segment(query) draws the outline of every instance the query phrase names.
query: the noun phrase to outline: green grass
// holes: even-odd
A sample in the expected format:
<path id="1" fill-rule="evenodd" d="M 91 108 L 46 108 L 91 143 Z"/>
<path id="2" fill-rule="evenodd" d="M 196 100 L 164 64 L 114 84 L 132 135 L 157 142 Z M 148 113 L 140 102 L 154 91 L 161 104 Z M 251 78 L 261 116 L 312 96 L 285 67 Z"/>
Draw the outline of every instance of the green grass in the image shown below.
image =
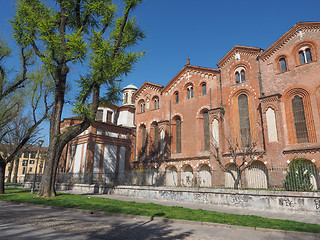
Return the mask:
<path id="1" fill-rule="evenodd" d="M 240 215 L 223 213 L 198 209 L 191 209 L 180 207 L 176 207 L 164 206 L 151 203 L 144 203 L 130 202 L 94 197 L 90 197 L 83 195 L 61 194 L 54 198 L 38 198 L 35 194 L 31 194 L 29 189 L 6 188 L 6 194 L 0 196 L 0 201 L 7 201 L 29 203 L 61 207 L 68 208 L 72 208 L 101 211 L 116 213 L 149 216 L 158 216 L 173 219 L 180 219 L 204 222 L 208 222 L 233 225 L 253 227 L 277 229 L 291 231 L 309 232 L 320 233 L 320 224 L 314 224 L 304 223 L 286 220 L 272 219 L 251 215 Z"/>
<path id="2" fill-rule="evenodd" d="M 5 183 L 5 186 L 22 186 L 22 183 Z"/>

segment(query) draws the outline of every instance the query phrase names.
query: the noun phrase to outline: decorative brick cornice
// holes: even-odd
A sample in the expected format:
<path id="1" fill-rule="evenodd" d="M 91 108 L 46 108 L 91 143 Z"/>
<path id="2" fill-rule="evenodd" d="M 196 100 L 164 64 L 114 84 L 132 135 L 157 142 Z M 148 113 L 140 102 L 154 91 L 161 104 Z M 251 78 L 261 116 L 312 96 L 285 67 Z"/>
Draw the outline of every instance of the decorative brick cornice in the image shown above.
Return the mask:
<path id="1" fill-rule="evenodd" d="M 211 80 L 217 75 L 221 72 L 220 71 L 216 69 L 209 68 L 197 66 L 189 65 L 185 65 L 185 67 L 180 70 L 178 74 L 162 89 L 161 93 L 167 92 L 165 93 L 171 92 L 176 85 L 177 84 L 182 80 L 186 78 L 189 73 L 192 77 L 194 75 L 204 77 L 202 78 Z"/>
<path id="2" fill-rule="evenodd" d="M 291 149 L 283 150 L 283 153 L 284 155 L 289 154 L 306 153 L 311 153 L 320 152 L 320 147 L 311 147 L 309 148 L 303 148 Z"/>
<path id="3" fill-rule="evenodd" d="M 151 89 L 152 91 L 159 92 L 159 94 L 164 87 L 161 85 L 156 84 L 148 82 L 145 82 L 137 91 L 133 96 L 134 99 L 138 99 L 143 93 L 144 92 L 148 89 Z"/>
<path id="4" fill-rule="evenodd" d="M 262 50 L 261 48 L 251 47 L 245 46 L 241 46 L 235 45 L 217 64 L 218 67 L 221 68 L 230 61 L 231 61 L 232 57 L 234 59 L 236 54 L 252 56 L 258 56 Z"/>
<path id="5" fill-rule="evenodd" d="M 282 101 L 280 100 L 282 96 L 281 94 L 277 93 L 278 94 L 274 94 L 267 96 L 260 97 L 259 99 L 262 103 L 277 102 L 278 100 L 278 102 Z"/>
<path id="6" fill-rule="evenodd" d="M 319 31 L 320 29 L 320 22 L 299 22 L 296 24 L 267 49 L 261 54 L 259 58 L 263 61 L 265 61 L 274 53 L 278 50 L 288 42 L 295 37 L 299 36 L 301 30 L 303 33 Z"/>
<path id="7" fill-rule="evenodd" d="M 177 158 L 173 158 L 167 159 L 164 161 L 169 162 L 180 161 L 195 160 L 210 159 L 210 156 L 196 156 L 195 157 L 191 157 Z"/>

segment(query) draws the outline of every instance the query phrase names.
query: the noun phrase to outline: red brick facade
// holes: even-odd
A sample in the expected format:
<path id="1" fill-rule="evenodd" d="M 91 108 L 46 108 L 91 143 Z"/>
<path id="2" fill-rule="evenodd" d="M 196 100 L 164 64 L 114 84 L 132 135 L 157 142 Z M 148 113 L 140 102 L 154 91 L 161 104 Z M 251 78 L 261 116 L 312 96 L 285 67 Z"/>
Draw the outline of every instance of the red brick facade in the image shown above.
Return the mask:
<path id="1" fill-rule="evenodd" d="M 237 139 L 241 146 L 241 131 L 250 131 L 250 140 L 258 143 L 257 148 L 264 155 L 257 161 L 268 168 L 276 165 L 287 166 L 294 157 L 304 157 L 319 168 L 320 160 L 320 66 L 318 59 L 320 55 L 320 22 L 298 23 L 267 49 L 241 46 L 234 46 L 217 64 L 217 69 L 194 66 L 188 62 L 182 69 L 167 85 L 163 86 L 147 82 L 142 85 L 134 95 L 136 111 L 135 117 L 136 133 L 136 152 L 133 164 L 142 165 L 147 162 L 163 170 L 175 168 L 178 173 L 176 185 L 180 185 L 182 180 L 180 173 L 191 167 L 194 175 L 205 166 L 213 170 L 220 169 L 212 154 L 206 138 L 211 135 L 214 125 L 218 127 L 219 144 L 222 154 L 224 163 L 232 162 L 228 154 L 228 145 L 225 139 L 232 138 Z M 225 181 L 222 174 L 217 174 L 211 178 L 212 183 Z M 247 114 L 243 117 L 239 112 L 243 108 Z M 209 136 L 205 126 L 209 120 Z M 165 132 L 165 140 L 161 140 L 161 132 Z M 157 147 L 164 150 L 154 154 Z M 317 180 L 317 188 L 319 188 L 319 176 L 315 176 Z M 212 137 L 208 138 L 212 144 Z"/>

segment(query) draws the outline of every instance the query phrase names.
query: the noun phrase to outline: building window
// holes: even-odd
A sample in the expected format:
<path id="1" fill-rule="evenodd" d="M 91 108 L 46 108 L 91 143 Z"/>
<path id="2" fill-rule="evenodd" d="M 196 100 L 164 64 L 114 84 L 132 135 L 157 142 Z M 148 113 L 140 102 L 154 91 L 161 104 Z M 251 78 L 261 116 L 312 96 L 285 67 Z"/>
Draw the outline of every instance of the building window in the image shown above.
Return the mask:
<path id="1" fill-rule="evenodd" d="M 125 93 L 124 103 L 127 104 L 128 102 L 128 93 Z"/>
<path id="2" fill-rule="evenodd" d="M 159 136 L 159 128 L 157 123 L 155 123 L 154 126 L 154 148 L 157 152 L 159 145 L 159 140 L 158 142 Z"/>
<path id="3" fill-rule="evenodd" d="M 164 152 L 164 147 L 165 135 L 165 131 L 163 130 L 161 130 L 160 135 L 160 140 L 161 138 L 160 145 L 160 153 L 163 154 Z"/>
<path id="4" fill-rule="evenodd" d="M 301 49 L 299 52 L 300 64 L 304 64 L 312 61 L 312 57 L 310 48 L 304 48 L 306 49 Z"/>
<path id="5" fill-rule="evenodd" d="M 286 72 L 287 70 L 287 68 L 286 59 L 283 57 L 279 59 L 279 62 L 280 72 Z"/>
<path id="6" fill-rule="evenodd" d="M 28 152 L 24 152 L 23 156 L 24 158 L 28 158 L 29 157 L 29 153 Z"/>
<path id="7" fill-rule="evenodd" d="M 29 168 L 29 173 L 33 172 L 32 171 L 32 167 Z"/>
<path id="8" fill-rule="evenodd" d="M 193 86 L 188 86 L 187 89 L 188 99 L 194 98 L 193 97 Z"/>
<path id="9" fill-rule="evenodd" d="M 34 164 L 36 162 L 34 160 L 30 160 L 30 164 Z"/>
<path id="10" fill-rule="evenodd" d="M 144 149 L 146 145 L 146 128 L 144 125 L 142 128 L 142 149 Z"/>
<path id="11" fill-rule="evenodd" d="M 28 160 L 23 160 L 22 165 L 23 166 L 27 166 L 28 162 Z"/>
<path id="12" fill-rule="evenodd" d="M 245 71 L 243 70 L 239 71 L 241 72 L 237 71 L 236 71 L 235 75 L 236 79 L 236 83 L 241 83 L 245 81 Z"/>
<path id="13" fill-rule="evenodd" d="M 25 174 L 25 169 L 27 168 L 23 167 L 22 175 L 23 174 Z"/>
<path id="14" fill-rule="evenodd" d="M 131 98 L 131 103 L 134 104 L 134 96 L 133 98 L 134 94 L 135 93 L 132 93 Z"/>
<path id="15" fill-rule="evenodd" d="M 98 111 L 97 109 L 96 117 L 96 121 L 103 121 L 103 110 L 99 109 Z"/>
<path id="16" fill-rule="evenodd" d="M 159 98 L 157 97 L 155 98 L 154 99 L 154 109 L 159 109 Z"/>
<path id="17" fill-rule="evenodd" d="M 247 95 L 243 94 L 241 94 L 238 98 L 238 108 L 239 112 L 240 128 L 241 145 L 242 147 L 246 147 L 249 146 L 250 142 L 251 142 L 250 129 L 249 108 L 248 105 L 248 99 Z"/>
<path id="18" fill-rule="evenodd" d="M 30 156 L 30 158 L 34 158 L 32 159 L 36 158 L 36 153 L 34 152 L 32 152 Z"/>
<path id="19" fill-rule="evenodd" d="M 209 150 L 210 148 L 210 138 L 209 121 L 209 115 L 207 111 L 206 111 L 204 112 L 203 113 L 203 128 L 204 144 L 204 150 Z"/>
<path id="20" fill-rule="evenodd" d="M 176 153 L 181 153 L 181 120 L 179 116 L 176 120 L 176 129 L 175 133 L 176 137 Z"/>
<path id="21" fill-rule="evenodd" d="M 107 122 L 113 123 L 112 122 L 112 118 L 113 112 L 111 111 L 107 111 Z"/>
<path id="22" fill-rule="evenodd" d="M 177 92 L 173 93 L 175 94 L 175 102 L 176 104 L 179 103 L 179 93 Z"/>
<path id="23" fill-rule="evenodd" d="M 141 111 L 141 113 L 144 113 L 145 111 L 145 104 L 143 101 L 140 105 Z"/>
<path id="24" fill-rule="evenodd" d="M 206 83 L 203 83 L 202 86 L 202 95 L 205 96 L 207 91 L 206 87 Z"/>
<path id="25" fill-rule="evenodd" d="M 293 113 L 294 123 L 296 134 L 297 142 L 300 143 L 309 142 L 307 127 L 305 113 L 304 108 L 303 99 L 297 95 L 292 99 L 292 107 Z"/>

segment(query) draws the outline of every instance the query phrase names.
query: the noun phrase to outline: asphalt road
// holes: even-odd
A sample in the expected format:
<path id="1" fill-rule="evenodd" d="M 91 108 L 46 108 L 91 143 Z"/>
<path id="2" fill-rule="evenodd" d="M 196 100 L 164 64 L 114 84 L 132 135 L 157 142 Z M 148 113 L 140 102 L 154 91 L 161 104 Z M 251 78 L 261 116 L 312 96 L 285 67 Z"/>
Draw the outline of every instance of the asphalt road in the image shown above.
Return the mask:
<path id="1" fill-rule="evenodd" d="M 67 239 L 73 239 L 77 240 L 88 239 L 127 239 L 134 240 L 157 239 L 185 239 L 189 240 L 198 239 L 231 239 L 235 240 L 250 239 L 296 239 L 313 240 L 320 239 L 320 234 L 289 232 L 274 230 L 268 230 L 230 226 L 222 226 L 218 224 L 203 223 L 197 222 L 177 220 L 170 220 L 159 218 L 141 217 L 129 215 L 112 214 L 82 210 L 66 209 L 23 204 L 19 204 L 4 202 L 0 202 L 0 240 L 27 239 L 50 239 L 54 240 Z"/>

